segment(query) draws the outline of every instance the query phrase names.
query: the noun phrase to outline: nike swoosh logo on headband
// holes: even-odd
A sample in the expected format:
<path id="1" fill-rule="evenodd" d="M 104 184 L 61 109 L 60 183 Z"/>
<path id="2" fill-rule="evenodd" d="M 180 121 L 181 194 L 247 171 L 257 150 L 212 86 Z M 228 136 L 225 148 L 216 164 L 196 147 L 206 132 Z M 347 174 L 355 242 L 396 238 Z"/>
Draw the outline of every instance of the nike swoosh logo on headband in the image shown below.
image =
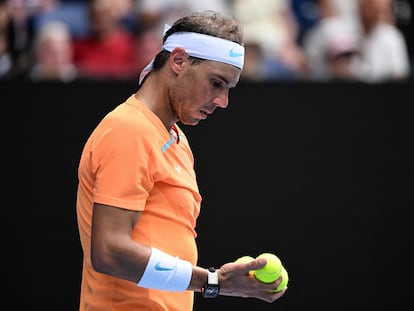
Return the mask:
<path id="1" fill-rule="evenodd" d="M 235 58 L 240 57 L 244 55 L 244 53 L 239 53 L 234 51 L 233 49 L 234 48 L 230 49 L 229 54 L 230 57 Z"/>
<path id="2" fill-rule="evenodd" d="M 162 271 L 169 271 L 174 270 L 174 268 L 170 268 L 161 266 L 162 265 L 158 262 L 157 264 L 156 262 L 155 269 L 155 270 Z"/>

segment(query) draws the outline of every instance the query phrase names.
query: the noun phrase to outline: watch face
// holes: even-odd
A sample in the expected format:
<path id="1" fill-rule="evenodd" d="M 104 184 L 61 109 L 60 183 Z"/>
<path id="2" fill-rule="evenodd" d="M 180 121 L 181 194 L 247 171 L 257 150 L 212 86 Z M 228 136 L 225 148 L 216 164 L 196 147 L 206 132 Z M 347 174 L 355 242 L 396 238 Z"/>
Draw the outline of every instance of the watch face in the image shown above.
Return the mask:
<path id="1" fill-rule="evenodd" d="M 214 298 L 218 296 L 219 290 L 220 289 L 216 286 L 212 286 L 214 287 L 206 287 L 204 293 L 204 297 L 210 298 Z"/>

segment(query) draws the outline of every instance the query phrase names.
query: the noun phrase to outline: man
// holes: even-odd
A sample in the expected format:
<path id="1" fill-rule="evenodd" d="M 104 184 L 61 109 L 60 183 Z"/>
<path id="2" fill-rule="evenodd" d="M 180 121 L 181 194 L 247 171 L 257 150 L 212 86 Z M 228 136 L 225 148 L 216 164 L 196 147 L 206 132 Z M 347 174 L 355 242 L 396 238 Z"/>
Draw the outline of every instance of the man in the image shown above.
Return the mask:
<path id="1" fill-rule="evenodd" d="M 244 48 L 241 43 L 242 35 L 239 27 L 233 19 L 206 11 L 179 19 L 165 32 L 162 50 L 142 72 L 138 91 L 107 115 L 95 129 L 86 143 L 80 160 L 77 205 L 78 226 L 84 255 L 80 304 L 80 310 L 193 310 L 194 292 L 200 292 L 205 297 L 215 297 L 221 295 L 257 298 L 269 302 L 275 301 L 285 293 L 286 289 L 277 293 L 269 293 L 281 283 L 281 278 L 270 284 L 261 283 L 249 274 L 250 270 L 258 269 L 266 265 L 266 259 L 257 259 L 247 263 L 226 263 L 218 269 L 197 267 L 197 253 L 195 225 L 200 209 L 201 197 L 198 190 L 193 164 L 193 156 L 186 137 L 177 124 L 196 125 L 218 107 L 227 108 L 229 89 L 235 87 L 238 82 L 244 61 Z"/>
<path id="2" fill-rule="evenodd" d="M 357 78 L 362 81 L 370 83 L 378 83 L 403 81 L 409 79 L 410 75 L 410 56 L 409 58 L 407 43 L 402 32 L 395 24 L 392 0 L 358 0 L 360 31 L 360 36 L 361 46 L 357 55 L 352 64 L 352 68 Z"/>

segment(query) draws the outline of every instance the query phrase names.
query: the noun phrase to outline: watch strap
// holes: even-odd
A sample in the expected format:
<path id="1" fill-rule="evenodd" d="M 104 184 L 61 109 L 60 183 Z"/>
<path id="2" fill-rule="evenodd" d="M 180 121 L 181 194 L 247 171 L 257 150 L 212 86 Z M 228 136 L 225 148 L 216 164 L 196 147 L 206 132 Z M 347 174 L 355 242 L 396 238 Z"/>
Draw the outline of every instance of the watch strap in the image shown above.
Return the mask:
<path id="1" fill-rule="evenodd" d="M 209 267 L 208 270 L 209 271 L 208 276 L 208 282 L 206 282 L 210 285 L 218 285 L 218 274 L 215 268 L 213 267 Z"/>
<path id="2" fill-rule="evenodd" d="M 208 270 L 208 275 L 207 282 L 203 288 L 202 289 L 202 293 L 204 298 L 216 298 L 219 294 L 219 290 L 218 273 L 214 267 L 209 267 Z"/>

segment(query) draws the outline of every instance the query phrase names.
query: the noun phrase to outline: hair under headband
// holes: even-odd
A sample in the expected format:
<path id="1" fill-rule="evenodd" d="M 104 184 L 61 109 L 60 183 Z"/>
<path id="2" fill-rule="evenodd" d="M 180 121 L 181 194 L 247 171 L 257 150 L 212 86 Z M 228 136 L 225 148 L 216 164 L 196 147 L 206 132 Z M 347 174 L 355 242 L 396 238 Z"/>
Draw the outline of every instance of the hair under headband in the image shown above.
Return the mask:
<path id="1" fill-rule="evenodd" d="M 171 52 L 178 47 L 184 48 L 187 54 L 193 57 L 226 63 L 238 67 L 239 69 L 243 69 L 244 61 L 244 47 L 241 45 L 235 42 L 217 37 L 193 32 L 178 32 L 170 35 L 166 40 L 161 49 Z M 139 85 L 148 73 L 153 70 L 153 59 L 141 72 L 139 80 Z M 168 29 L 166 28 L 164 32 Z"/>

